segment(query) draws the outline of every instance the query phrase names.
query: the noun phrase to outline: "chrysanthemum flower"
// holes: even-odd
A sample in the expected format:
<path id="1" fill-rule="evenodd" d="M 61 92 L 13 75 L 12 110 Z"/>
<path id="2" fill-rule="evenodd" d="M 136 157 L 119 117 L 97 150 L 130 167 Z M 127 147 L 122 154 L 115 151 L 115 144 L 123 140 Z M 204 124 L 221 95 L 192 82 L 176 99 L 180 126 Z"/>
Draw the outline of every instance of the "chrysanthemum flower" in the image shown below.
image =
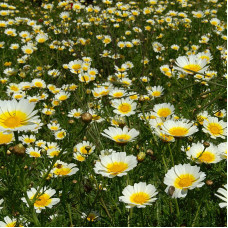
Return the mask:
<path id="1" fill-rule="evenodd" d="M 38 112 L 37 111 L 33 111 L 35 104 L 29 103 L 29 101 L 24 99 L 21 99 L 18 103 L 16 100 L 6 101 L 0 101 L 0 130 L 22 131 L 33 130 L 38 126 L 35 122 L 37 122 L 39 117 L 34 115 Z"/>
<path id="2" fill-rule="evenodd" d="M 56 140 L 60 140 L 64 139 L 67 133 L 64 129 L 60 129 L 62 130 L 59 130 L 55 132 L 54 133 L 55 138 Z"/>
<path id="3" fill-rule="evenodd" d="M 133 129 L 132 128 L 129 132 L 128 129 L 126 126 L 122 129 L 121 128 L 109 127 L 109 128 L 104 130 L 104 133 L 100 133 L 104 136 L 118 143 L 123 144 L 128 143 L 126 142 L 134 141 L 134 140 L 139 134 L 139 132 L 137 130 Z"/>
<path id="4" fill-rule="evenodd" d="M 95 146 L 91 143 L 88 141 L 83 141 L 83 142 L 76 145 L 75 147 L 76 151 L 84 155 L 87 155 L 93 153 L 95 149 Z"/>
<path id="5" fill-rule="evenodd" d="M 173 186 L 175 189 L 174 194 L 173 192 L 172 198 L 181 198 L 186 196 L 187 194 L 188 189 L 191 190 L 197 187 L 200 187 L 204 185 L 203 180 L 205 179 L 206 175 L 204 172 L 200 172 L 200 167 L 194 166 L 189 165 L 191 164 L 178 164 L 180 165 L 176 165 L 169 170 L 166 174 L 164 179 L 164 183 L 168 186 L 165 190 L 167 194 L 170 186 Z"/>
<path id="6" fill-rule="evenodd" d="M 129 98 L 123 99 L 125 98 L 120 98 L 122 99 L 116 99 L 112 100 L 112 107 L 114 107 L 115 108 L 113 112 L 122 116 L 129 116 L 135 114 L 136 105 L 137 105 L 134 101 Z"/>
<path id="7" fill-rule="evenodd" d="M 56 176 L 70 176 L 74 174 L 79 170 L 74 163 L 68 163 L 70 164 L 60 161 L 59 159 L 55 164 L 53 170 L 52 168 L 51 173 L 55 175 Z"/>
<path id="8" fill-rule="evenodd" d="M 137 161 L 136 157 L 132 155 L 128 156 L 127 156 L 125 152 L 117 152 L 109 155 L 100 157 L 101 160 L 97 162 L 96 161 L 95 167 L 94 169 L 95 173 L 100 174 L 107 177 L 112 178 L 116 176 L 118 176 L 120 177 L 124 175 L 127 175 L 127 172 L 137 166 Z"/>
<path id="9" fill-rule="evenodd" d="M 153 109 L 155 113 L 156 113 L 158 117 L 165 117 L 165 118 L 173 114 L 174 110 L 174 106 L 168 103 L 164 103 L 160 104 L 156 104 Z"/>
<path id="10" fill-rule="evenodd" d="M 127 204 L 127 208 L 135 207 L 136 206 L 138 208 L 144 208 L 148 205 L 151 205 L 157 198 L 154 197 L 159 193 L 156 190 L 155 186 L 150 184 L 147 185 L 145 182 L 141 182 L 139 183 L 135 183 L 134 186 L 128 185 L 128 186 L 124 188 L 122 192 L 123 196 L 119 197 L 119 200 Z"/>
<path id="11" fill-rule="evenodd" d="M 34 203 L 34 207 L 37 213 L 40 213 L 42 209 L 45 209 L 46 207 L 51 208 L 55 205 L 60 202 L 60 199 L 58 198 L 50 198 L 57 192 L 53 189 L 48 189 L 48 191 L 45 187 L 42 192 L 43 193 L 39 193 Z M 31 188 L 31 190 L 27 191 L 27 194 L 30 200 L 31 201 L 32 201 L 37 191 L 35 188 Z M 23 196 L 22 201 L 25 202 L 27 204 L 28 204 L 25 198 Z"/>
<path id="12" fill-rule="evenodd" d="M 86 160 L 86 157 L 82 154 L 78 152 L 77 152 L 73 154 L 73 158 L 78 161 L 82 162 Z"/>
<path id="13" fill-rule="evenodd" d="M 187 152 L 187 155 L 189 159 L 191 159 L 197 163 L 208 163 L 206 164 L 214 163 L 218 163 L 220 160 L 221 162 L 221 154 L 216 146 L 211 143 L 210 142 L 210 146 L 206 148 L 204 146 L 202 143 L 194 143 Z"/>
<path id="14" fill-rule="evenodd" d="M 59 148 L 52 148 L 47 150 L 47 155 L 49 158 L 53 158 L 54 156 L 58 156 L 60 152 L 61 152 Z"/>
<path id="15" fill-rule="evenodd" d="M 80 71 L 82 67 L 83 62 L 80 60 L 76 60 L 69 62 L 68 67 L 72 73 L 76 74 L 80 73 Z"/>
<path id="16" fill-rule="evenodd" d="M 197 132 L 198 130 L 196 126 L 195 125 L 194 127 L 192 122 L 188 122 L 185 120 L 178 120 L 174 121 L 172 120 L 168 120 L 164 122 L 164 123 L 161 127 L 162 130 L 164 134 L 169 135 L 175 137 L 186 137 L 191 135 Z"/>
<path id="17" fill-rule="evenodd" d="M 48 35 L 43 33 L 44 34 L 41 33 L 37 35 L 36 38 L 35 38 L 38 43 L 43 43 L 48 39 Z"/>
<path id="18" fill-rule="evenodd" d="M 20 141 L 24 144 L 30 145 L 31 144 L 35 142 L 36 140 L 36 139 L 35 135 L 21 135 L 23 136 L 19 136 L 19 141 Z"/>
<path id="19" fill-rule="evenodd" d="M 27 154 L 31 157 L 35 157 L 36 158 L 41 157 L 41 153 L 40 155 L 41 150 L 37 148 L 33 148 L 31 147 L 26 149 L 26 154 Z"/>
<path id="20" fill-rule="evenodd" d="M 218 119 L 217 117 L 208 117 L 208 119 L 204 121 L 203 126 L 203 132 L 208 133 L 210 134 L 211 138 L 217 139 L 215 138 L 220 137 L 224 139 L 226 135 L 227 131 L 227 126 L 226 122 L 223 121 Z"/>
<path id="21" fill-rule="evenodd" d="M 223 200 L 223 202 L 221 203 L 219 203 L 220 208 L 228 207 L 227 206 L 227 185 L 228 184 L 224 185 L 224 188 L 220 188 L 218 189 L 216 194 L 215 195 L 219 198 Z M 217 194 L 218 193 L 220 194 Z"/>
<path id="22" fill-rule="evenodd" d="M 207 69 L 209 67 L 205 65 L 209 62 L 205 59 L 200 59 L 195 55 L 189 55 L 188 57 L 184 56 L 178 57 L 176 60 L 177 67 L 174 66 L 174 69 L 179 70 L 186 73 L 190 74 L 199 73 L 204 73 Z"/>
<path id="23" fill-rule="evenodd" d="M 83 113 L 83 110 L 79 108 L 80 109 L 75 109 L 71 110 L 68 114 L 68 117 L 73 117 L 79 119 L 80 118 L 82 113 Z"/>
<path id="24" fill-rule="evenodd" d="M 7 217 L 4 217 L 4 222 L 0 221 L 0 227 L 16 227 L 17 219 L 13 218 L 12 220 L 9 216 L 5 216 Z"/>

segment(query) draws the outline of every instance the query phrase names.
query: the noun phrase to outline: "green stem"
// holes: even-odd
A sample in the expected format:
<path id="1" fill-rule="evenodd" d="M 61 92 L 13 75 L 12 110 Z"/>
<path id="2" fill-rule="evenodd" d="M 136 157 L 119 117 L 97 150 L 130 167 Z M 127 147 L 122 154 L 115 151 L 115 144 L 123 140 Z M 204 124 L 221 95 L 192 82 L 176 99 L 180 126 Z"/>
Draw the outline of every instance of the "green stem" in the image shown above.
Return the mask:
<path id="1" fill-rule="evenodd" d="M 193 228 L 195 225 L 195 223 L 196 221 L 201 207 L 202 201 L 201 201 L 197 209 L 197 211 L 193 221 L 192 226 Z"/>
<path id="2" fill-rule="evenodd" d="M 128 222 L 128 227 L 130 227 L 130 221 L 132 217 L 133 212 L 133 208 L 131 208 L 129 209 Z"/>
<path id="3" fill-rule="evenodd" d="M 18 135 L 18 131 L 14 131 L 14 135 L 16 144 L 19 144 L 19 140 L 18 137 L 19 139 Z"/>
<path id="4" fill-rule="evenodd" d="M 108 210 L 104 201 L 102 197 L 100 199 L 101 204 L 103 207 L 106 213 L 110 219 L 113 225 L 114 225 L 113 222 L 112 218 Z"/>
<path id="5" fill-rule="evenodd" d="M 168 147 L 170 152 L 172 163 L 173 167 L 175 165 L 174 162 L 172 151 L 170 147 L 170 144 L 168 144 Z"/>
<path id="6" fill-rule="evenodd" d="M 175 201 L 176 208 L 177 212 L 177 216 L 178 222 L 179 224 L 179 219 L 180 213 L 178 202 L 176 198 L 174 199 Z M 180 225 L 178 224 L 177 224 L 178 227 Z"/>
<path id="7" fill-rule="evenodd" d="M 73 227 L 72 216 L 70 205 L 68 202 L 67 207 L 70 221 L 70 226 Z"/>

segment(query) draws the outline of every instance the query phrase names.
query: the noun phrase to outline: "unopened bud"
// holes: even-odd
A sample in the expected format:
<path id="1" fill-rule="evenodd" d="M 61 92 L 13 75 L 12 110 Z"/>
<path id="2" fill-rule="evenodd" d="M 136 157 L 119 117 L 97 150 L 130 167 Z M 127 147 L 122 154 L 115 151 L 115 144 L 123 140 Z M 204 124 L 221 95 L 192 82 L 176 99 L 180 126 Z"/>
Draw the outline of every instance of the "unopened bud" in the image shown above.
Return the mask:
<path id="1" fill-rule="evenodd" d="M 210 146 L 210 143 L 205 141 L 203 144 L 205 148 L 206 146 L 206 148 Z"/>
<path id="2" fill-rule="evenodd" d="M 25 147 L 21 144 L 17 144 L 19 145 L 15 145 L 12 149 L 12 152 L 18 155 L 23 155 L 25 152 Z"/>
<path id="3" fill-rule="evenodd" d="M 67 122 L 71 124 L 75 123 L 76 122 L 72 119 L 71 119 Z"/>
<path id="4" fill-rule="evenodd" d="M 72 183 L 76 184 L 77 182 L 77 180 L 73 180 Z"/>
<path id="5" fill-rule="evenodd" d="M 175 188 L 174 186 L 170 186 L 168 189 L 168 194 L 171 196 L 174 194 Z"/>
<path id="6" fill-rule="evenodd" d="M 141 162 L 145 159 L 146 155 L 146 153 L 144 152 L 139 152 L 138 156 L 137 154 L 137 159 L 140 163 Z"/>
<path id="7" fill-rule="evenodd" d="M 153 155 L 155 153 L 150 149 L 149 149 L 145 152 L 149 155 Z"/>
<path id="8" fill-rule="evenodd" d="M 206 184 L 209 186 L 213 185 L 213 181 L 211 180 L 206 180 Z"/>
<path id="9" fill-rule="evenodd" d="M 92 115 L 90 113 L 86 112 L 86 113 L 81 114 L 81 118 L 84 123 L 90 123 L 92 120 Z"/>

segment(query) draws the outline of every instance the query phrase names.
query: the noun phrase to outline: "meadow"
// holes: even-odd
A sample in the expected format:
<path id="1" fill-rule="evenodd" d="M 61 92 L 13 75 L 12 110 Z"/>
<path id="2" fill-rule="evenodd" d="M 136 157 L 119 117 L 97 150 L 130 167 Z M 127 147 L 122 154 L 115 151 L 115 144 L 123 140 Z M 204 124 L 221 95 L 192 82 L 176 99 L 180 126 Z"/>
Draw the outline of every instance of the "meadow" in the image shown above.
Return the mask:
<path id="1" fill-rule="evenodd" d="M 0 4 L 0 198 L 0 227 L 28 226 L 33 227 L 136 227 L 222 227 L 227 225 L 227 143 L 226 139 L 227 97 L 227 25 L 226 16 L 227 2 L 223 0 L 89 0 L 3 0 Z"/>

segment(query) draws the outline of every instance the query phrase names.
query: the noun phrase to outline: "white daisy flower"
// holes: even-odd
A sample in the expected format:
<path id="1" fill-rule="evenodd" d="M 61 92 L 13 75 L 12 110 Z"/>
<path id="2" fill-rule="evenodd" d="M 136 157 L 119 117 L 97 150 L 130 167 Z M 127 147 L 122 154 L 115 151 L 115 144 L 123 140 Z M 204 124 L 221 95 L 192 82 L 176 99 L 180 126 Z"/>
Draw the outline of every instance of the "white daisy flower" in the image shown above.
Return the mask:
<path id="1" fill-rule="evenodd" d="M 198 73 L 204 73 L 207 69 L 209 67 L 205 65 L 209 62 L 205 59 L 202 59 L 197 57 L 197 56 L 192 54 L 187 57 L 185 56 L 181 56 L 176 59 L 177 68 L 175 65 L 174 68 L 174 69 L 179 70 L 185 73 L 191 74 Z"/>
<path id="2" fill-rule="evenodd" d="M 116 152 L 112 153 L 112 154 L 100 157 L 101 161 L 96 162 L 95 167 L 94 169 L 95 173 L 100 174 L 103 176 L 111 178 L 118 176 L 120 177 L 126 175 L 129 170 L 131 170 L 137 166 L 137 158 L 134 156 L 133 155 L 127 156 L 125 152 Z"/>
<path id="3" fill-rule="evenodd" d="M 198 130 L 196 126 L 195 125 L 194 127 L 192 122 L 188 122 L 185 120 L 178 120 L 174 121 L 172 120 L 168 120 L 164 122 L 164 123 L 161 127 L 163 133 L 167 135 L 169 135 L 175 137 L 186 137 L 191 135 L 197 132 Z"/>
<path id="4" fill-rule="evenodd" d="M 94 152 L 95 148 L 95 146 L 91 143 L 88 141 L 83 141 L 82 143 L 78 143 L 74 148 L 75 148 L 74 150 L 82 154 L 83 155 L 88 155 Z"/>
<path id="5" fill-rule="evenodd" d="M 66 163 L 59 160 L 55 163 L 53 170 L 52 168 L 51 173 L 52 175 L 53 173 L 54 177 L 61 176 L 70 176 L 74 174 L 79 170 L 76 166 L 76 164 L 72 163 Z"/>
<path id="6" fill-rule="evenodd" d="M 125 126 L 123 129 L 114 127 L 109 127 L 109 128 L 104 130 L 104 133 L 100 133 L 104 136 L 120 144 L 124 144 L 131 141 L 134 141 L 135 139 L 139 134 L 138 130 L 132 129 L 129 131 L 127 127 Z"/>
<path id="7" fill-rule="evenodd" d="M 197 163 L 208 163 L 206 164 L 214 163 L 219 163 L 217 162 L 221 161 L 221 154 L 216 146 L 211 143 L 209 147 L 205 148 L 203 144 L 201 143 L 193 143 L 189 150 L 188 150 L 186 154 L 187 154 L 188 158 L 196 162 Z"/>
<path id="8" fill-rule="evenodd" d="M 166 193 L 168 193 L 169 187 L 172 186 L 176 189 L 175 190 L 172 195 L 172 198 L 181 198 L 186 196 L 187 194 L 188 189 L 191 190 L 197 187 L 201 187 L 205 184 L 202 181 L 205 179 L 206 175 L 204 172 L 200 172 L 200 167 L 194 166 L 189 165 L 191 164 L 178 164 L 180 165 L 176 165 L 169 170 L 168 171 L 165 176 L 164 180 L 164 184 L 168 186 L 165 190 Z"/>
<path id="9" fill-rule="evenodd" d="M 40 155 L 41 150 L 35 147 L 36 148 L 29 147 L 31 148 L 27 148 L 26 150 L 26 154 L 27 154 L 31 157 L 35 157 L 36 158 L 41 157 L 41 153 Z"/>
<path id="10" fill-rule="evenodd" d="M 39 120 L 39 117 L 34 115 L 38 112 L 37 111 L 33 111 L 35 104 L 31 103 L 29 103 L 29 101 L 25 99 L 21 99 L 20 101 L 13 100 L 9 101 L 3 100 L 5 101 L 0 101 L 0 130 L 22 131 L 26 131 L 30 130 L 33 131 L 37 126 L 36 122 Z"/>
<path id="11" fill-rule="evenodd" d="M 122 99 L 116 99 L 112 100 L 112 104 L 111 104 L 115 109 L 112 111 L 115 113 L 122 116 L 129 116 L 135 114 L 135 110 L 137 105 L 136 102 L 135 102 L 129 98 L 123 99 L 125 98 L 120 98 Z"/>
<path id="12" fill-rule="evenodd" d="M 174 106 L 168 103 L 164 103 L 160 104 L 156 104 L 153 109 L 153 110 L 157 115 L 159 117 L 165 117 L 165 118 L 173 114 L 174 112 Z"/>
<path id="13" fill-rule="evenodd" d="M 34 207 L 37 213 L 40 213 L 42 209 L 45 209 L 46 207 L 51 208 L 55 205 L 60 202 L 60 199 L 58 198 L 50 198 L 57 192 L 53 189 L 48 189 L 44 188 L 43 191 L 38 194 L 34 203 Z M 35 188 L 31 188 L 31 190 L 27 191 L 27 194 L 30 200 L 31 201 L 32 201 L 37 191 Z M 21 200 L 27 204 L 28 207 L 28 204 L 25 198 L 23 197 Z"/>
<path id="14" fill-rule="evenodd" d="M 157 198 L 154 197 L 159 193 L 156 190 L 155 186 L 150 184 L 147 185 L 145 182 L 141 182 L 139 183 L 135 183 L 134 186 L 129 185 L 123 189 L 122 194 L 124 195 L 119 197 L 119 200 L 127 204 L 127 208 L 135 207 L 136 206 L 138 208 L 144 208 L 148 205 L 151 205 Z"/>
<path id="15" fill-rule="evenodd" d="M 220 120 L 216 117 L 207 117 L 209 118 L 205 120 L 203 124 L 203 132 L 208 133 L 210 134 L 211 138 L 216 139 L 217 137 L 221 137 L 221 138 L 225 139 L 225 138 L 227 131 L 227 123 L 221 120 L 219 121 Z"/>

